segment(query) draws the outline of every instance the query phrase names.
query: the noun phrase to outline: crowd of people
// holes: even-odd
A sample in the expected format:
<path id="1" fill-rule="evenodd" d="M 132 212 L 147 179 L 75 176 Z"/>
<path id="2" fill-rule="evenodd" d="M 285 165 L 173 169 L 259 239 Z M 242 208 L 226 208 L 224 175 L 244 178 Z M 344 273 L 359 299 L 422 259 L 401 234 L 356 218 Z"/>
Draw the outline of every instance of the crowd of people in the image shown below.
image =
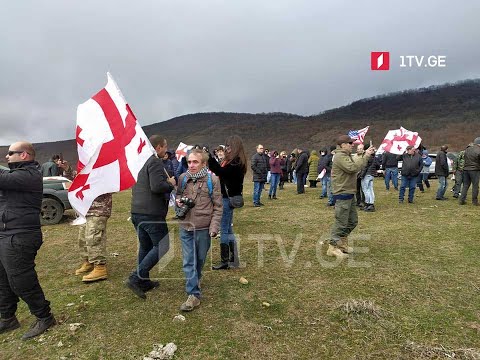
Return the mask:
<path id="1" fill-rule="evenodd" d="M 128 276 L 124 284 L 139 298 L 146 299 L 148 292 L 158 287 L 159 283 L 150 277 L 151 270 L 169 250 L 170 244 L 167 216 L 172 192 L 174 196 L 175 214 L 179 223 L 187 299 L 179 308 L 183 311 L 191 311 L 200 305 L 202 271 L 213 238 L 220 237 L 220 260 L 213 270 L 224 270 L 239 266 L 238 244 L 233 229 L 233 216 L 236 209 L 244 206 L 243 189 L 248 164 L 242 139 L 234 134 L 212 152 L 205 146 L 196 145 L 178 162 L 174 151 L 168 151 L 167 138 L 155 134 L 149 139 L 155 151 L 139 172 L 136 184 L 132 187 L 131 220 L 138 239 L 138 254 L 134 270 Z M 305 193 L 305 185 L 315 189 L 320 181 L 319 197 L 327 199 L 327 205 L 336 208 L 327 255 L 341 259 L 347 258 L 354 250 L 349 244 L 348 237 L 358 224 L 357 207 L 369 213 L 376 210 L 373 182 L 380 168 L 383 173 L 386 190 L 390 191 L 390 182 L 398 193 L 398 201 L 402 204 L 408 187 L 408 203 L 413 203 L 416 187 L 425 192 L 423 185 L 430 187 L 428 176 L 433 162 L 425 148 L 408 146 L 404 154 L 398 155 L 386 152 L 381 156 L 376 156 L 374 146 L 359 144 L 354 151 L 354 140 L 347 135 L 340 135 L 333 146 L 322 148 L 319 153 L 298 147 L 292 152 L 265 149 L 260 143 L 250 161 L 253 184 L 253 207 L 265 206 L 261 200 L 265 184 L 269 183 L 268 200 L 273 202 L 278 198 L 277 190 L 282 190 L 286 182 L 296 183 L 296 192 L 300 195 Z M 10 170 L 0 170 L 0 334 L 20 327 L 15 314 L 19 298 L 25 301 L 36 320 L 21 339 L 28 339 L 40 335 L 55 324 L 55 319 L 38 280 L 34 262 L 36 254 L 42 243 L 42 234 L 39 217 L 42 198 L 42 176 L 75 176 L 70 166 L 57 155 L 41 166 L 35 160 L 35 151 L 31 143 L 17 142 L 10 146 L 6 157 Z M 94 200 L 79 231 L 78 242 L 81 265 L 75 272 L 86 283 L 107 279 L 106 254 L 107 222 L 112 212 L 112 194 L 104 194 Z M 457 155 L 453 167 L 455 183 L 453 191 L 460 204 L 465 205 L 468 191 L 472 185 L 472 203 L 478 206 L 478 191 L 480 174 L 480 136 Z M 444 201 L 450 171 L 447 154 L 448 146 L 444 145 L 436 155 L 435 174 L 440 182 L 435 199 Z M 398 182 L 399 161 L 402 161 L 400 186 Z"/>

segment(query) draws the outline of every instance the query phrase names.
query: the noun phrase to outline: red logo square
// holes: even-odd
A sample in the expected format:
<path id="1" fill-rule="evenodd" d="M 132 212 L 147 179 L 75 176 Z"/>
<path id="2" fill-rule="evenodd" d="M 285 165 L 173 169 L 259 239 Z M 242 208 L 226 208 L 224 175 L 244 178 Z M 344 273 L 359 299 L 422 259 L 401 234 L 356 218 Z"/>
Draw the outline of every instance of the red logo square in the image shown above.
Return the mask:
<path id="1" fill-rule="evenodd" d="M 390 55 L 389 57 L 389 52 L 371 52 L 371 70 L 389 70 L 389 61 Z"/>

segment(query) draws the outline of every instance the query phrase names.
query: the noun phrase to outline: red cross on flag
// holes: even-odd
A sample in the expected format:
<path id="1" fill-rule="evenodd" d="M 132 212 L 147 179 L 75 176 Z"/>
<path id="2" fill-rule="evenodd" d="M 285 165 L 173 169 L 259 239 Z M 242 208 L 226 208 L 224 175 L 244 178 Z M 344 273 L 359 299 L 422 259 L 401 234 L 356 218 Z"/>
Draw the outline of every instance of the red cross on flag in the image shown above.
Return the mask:
<path id="1" fill-rule="evenodd" d="M 79 161 L 77 167 L 78 174 L 71 185 L 68 195 L 70 203 L 75 210 L 84 218 L 94 199 L 100 195 L 107 193 L 117 192 L 128 189 L 136 183 L 139 172 L 145 163 L 155 152 L 148 139 L 111 75 L 107 73 L 108 80 L 107 85 L 90 99 L 77 107 L 76 141 Z"/>
<path id="2" fill-rule="evenodd" d="M 181 161 L 182 158 L 187 155 L 188 151 L 192 149 L 193 147 L 192 145 L 188 145 L 183 143 L 181 141 L 175 152 L 176 157 L 178 161 Z"/>
<path id="3" fill-rule="evenodd" d="M 382 153 L 386 151 L 391 153 L 400 155 L 404 153 L 407 146 L 411 145 L 415 148 L 418 148 L 422 140 L 419 136 L 417 132 L 412 132 L 402 127 L 399 129 L 393 130 L 389 130 L 387 134 L 378 149 L 376 153 Z"/>

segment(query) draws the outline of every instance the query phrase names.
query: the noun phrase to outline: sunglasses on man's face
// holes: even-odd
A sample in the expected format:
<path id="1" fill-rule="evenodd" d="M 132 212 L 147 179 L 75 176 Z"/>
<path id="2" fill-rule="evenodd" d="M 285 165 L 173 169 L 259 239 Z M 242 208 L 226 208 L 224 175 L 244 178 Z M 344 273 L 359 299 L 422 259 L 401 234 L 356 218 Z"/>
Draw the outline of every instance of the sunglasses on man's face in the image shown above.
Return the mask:
<path id="1" fill-rule="evenodd" d="M 15 154 L 21 154 L 26 151 L 8 151 L 8 156 L 11 156 Z"/>

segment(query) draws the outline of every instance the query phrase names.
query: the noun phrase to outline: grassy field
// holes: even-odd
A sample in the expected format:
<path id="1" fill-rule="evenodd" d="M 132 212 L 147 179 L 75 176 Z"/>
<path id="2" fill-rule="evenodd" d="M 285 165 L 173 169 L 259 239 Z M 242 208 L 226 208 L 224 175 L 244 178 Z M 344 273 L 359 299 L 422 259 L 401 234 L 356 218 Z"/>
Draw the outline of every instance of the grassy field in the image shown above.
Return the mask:
<path id="1" fill-rule="evenodd" d="M 249 202 L 234 214 L 234 228 L 240 239 L 241 258 L 245 267 L 237 270 L 206 272 L 202 284 L 204 295 L 200 308 L 186 315 L 186 322 L 173 322 L 179 306 L 186 299 L 177 227 L 172 220 L 172 258 L 151 274 L 161 279 L 161 287 L 149 293 L 146 301 L 137 298 L 122 284 L 135 264 L 137 242 L 133 228 L 129 221 L 130 191 L 115 195 L 113 215 L 108 224 L 108 281 L 85 285 L 73 273 L 80 263 L 76 247 L 78 229 L 68 224 L 68 217 L 60 225 L 44 227 L 44 243 L 37 257 L 37 268 L 40 280 L 60 324 L 39 339 L 26 342 L 18 340 L 33 320 L 22 301 L 17 314 L 22 328 L 0 336 L 0 359 L 140 359 L 150 351 L 154 343 L 174 342 L 178 347 L 175 359 L 438 359 L 447 358 L 480 359 L 480 330 L 479 209 L 470 205 L 460 206 L 454 201 L 435 201 L 436 180 L 426 193 L 416 195 L 415 204 L 398 204 L 398 193 L 385 191 L 382 180 L 375 181 L 377 213 L 359 213 L 359 225 L 351 237 L 360 252 L 341 264 L 325 256 L 329 231 L 333 221 L 333 210 L 318 198 L 320 189 L 306 188 L 306 195 L 296 195 L 295 186 L 289 183 L 278 195 L 279 200 L 262 199 L 266 206 L 255 209 Z M 219 259 L 219 241 L 213 240 L 213 262 Z M 71 323 L 83 323 L 76 332 L 68 330 Z M 246 181 L 246 196 L 250 200 L 252 184 Z M 247 286 L 239 283 L 241 275 L 249 280 Z"/>

